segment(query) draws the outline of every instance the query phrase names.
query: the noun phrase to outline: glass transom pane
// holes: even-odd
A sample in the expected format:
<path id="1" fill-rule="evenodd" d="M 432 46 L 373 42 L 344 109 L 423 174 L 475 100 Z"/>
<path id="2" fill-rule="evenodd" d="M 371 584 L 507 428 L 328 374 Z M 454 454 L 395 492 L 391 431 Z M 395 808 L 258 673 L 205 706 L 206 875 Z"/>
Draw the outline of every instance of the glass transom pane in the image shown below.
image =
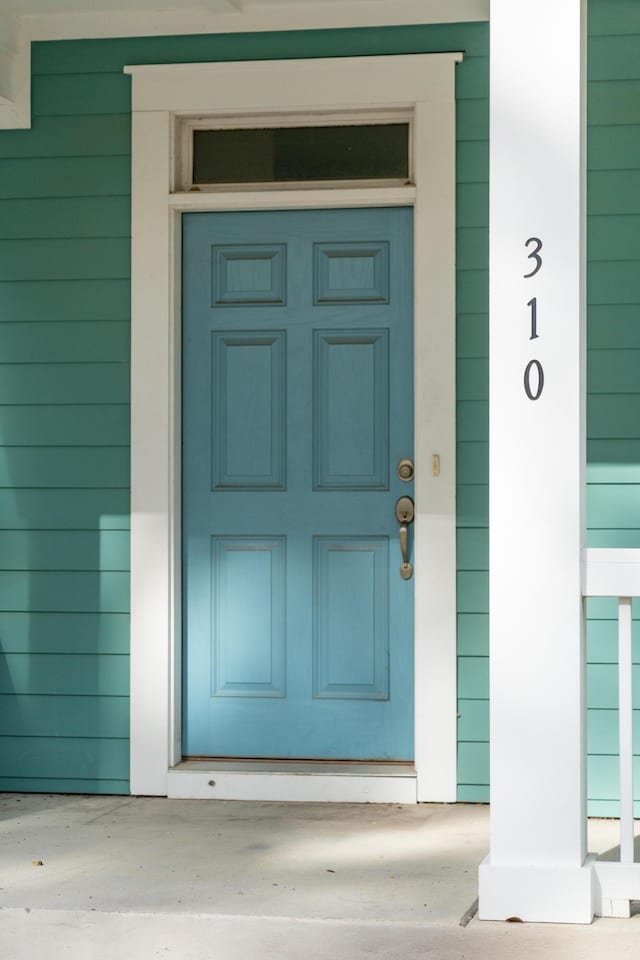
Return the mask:
<path id="1" fill-rule="evenodd" d="M 408 153 L 409 123 L 357 125 L 195 130 L 193 144 L 193 184 L 217 184 L 328 180 L 407 179 L 409 174 Z"/>

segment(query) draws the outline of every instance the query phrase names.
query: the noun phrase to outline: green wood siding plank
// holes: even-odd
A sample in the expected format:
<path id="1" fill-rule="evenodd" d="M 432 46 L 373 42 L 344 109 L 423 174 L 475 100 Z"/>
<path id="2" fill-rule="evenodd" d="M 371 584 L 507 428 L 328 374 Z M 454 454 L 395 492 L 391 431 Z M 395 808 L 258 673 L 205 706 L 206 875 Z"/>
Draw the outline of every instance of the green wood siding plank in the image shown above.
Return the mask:
<path id="1" fill-rule="evenodd" d="M 617 800 L 619 796 L 618 777 L 618 758 L 610 755 L 590 755 L 587 761 L 587 776 L 589 797 L 593 800 Z M 633 770 L 634 784 L 640 783 L 640 757 L 634 757 Z M 634 790 L 635 800 L 640 796 L 637 786 Z M 611 815 L 618 816 L 619 812 Z"/>
<path id="2" fill-rule="evenodd" d="M 27 446 L 114 445 L 127 445 L 129 438 L 129 426 L 130 412 L 127 404 L 111 405 L 63 405 L 37 408 L 33 406 L 10 406 L 0 407 L 0 436 L 5 445 Z"/>
<path id="3" fill-rule="evenodd" d="M 640 215 L 607 216 L 590 217 L 588 231 L 588 256 L 590 261 L 640 260 Z"/>
<path id="4" fill-rule="evenodd" d="M 621 396 L 599 394 L 588 396 L 587 401 L 587 427 L 589 439 L 638 438 L 640 419 L 640 396 L 625 395 Z"/>
<path id="5" fill-rule="evenodd" d="M 58 404 L 81 403 L 94 404 L 127 403 L 129 399 L 130 374 L 128 365 L 115 363 L 69 364 L 65 363 L 51 364 L 46 363 L 13 365 L 0 363 L 0 405 L 13 404 Z M 76 486 L 84 485 L 78 482 Z"/>
<path id="6" fill-rule="evenodd" d="M 589 32 L 592 36 L 611 35 L 640 34 L 640 10 L 636 0 L 589 0 L 588 15 Z"/>
<path id="7" fill-rule="evenodd" d="M 626 529 L 640 529 L 640 486 L 630 485 L 611 484 L 589 486 L 587 490 L 587 511 L 590 527 L 605 527 L 611 529 L 619 528 Z"/>
<path id="8" fill-rule="evenodd" d="M 65 73 L 116 72 L 126 64 L 248 60 L 370 55 L 418 52 L 446 52 L 460 49 L 469 57 L 488 55 L 488 24 L 484 22 L 471 23 L 395 26 L 383 28 L 366 28 L 286 31 L 173 37 L 132 38 L 76 41 L 37 42 L 32 45 L 32 64 L 34 74 Z"/>
<path id="9" fill-rule="evenodd" d="M 456 154 L 457 183 L 481 183 L 486 184 L 488 180 L 489 148 L 487 139 L 480 141 L 462 141 L 457 145 Z"/>
<path id="10" fill-rule="evenodd" d="M 129 575 L 125 572 L 103 571 L 84 572 L 74 571 L 33 571 L 0 571 L 0 610 L 14 611 L 109 612 L 127 612 L 129 608 Z"/>
<path id="11" fill-rule="evenodd" d="M 605 304 L 611 302 L 640 303 L 640 261 L 616 262 L 612 261 L 606 262 L 599 261 L 589 265 L 587 284 L 588 296 L 593 303 Z M 640 190 L 640 178 L 637 186 Z"/>
<path id="12" fill-rule="evenodd" d="M 460 359 L 468 357 L 479 358 L 488 358 L 489 348 L 489 338 L 488 334 L 489 326 L 488 314 L 458 313 L 457 320 L 457 357 Z"/>
<path id="13" fill-rule="evenodd" d="M 98 780 L 120 779 L 127 780 L 129 773 L 129 748 L 128 739 L 58 738 L 53 737 L 33 738 L 0 736 L 0 767 L 6 779 L 31 778 L 49 779 L 69 777 Z"/>
<path id="14" fill-rule="evenodd" d="M 489 245 L 486 227 L 465 227 L 457 229 L 456 236 L 456 262 L 459 270 L 488 270 L 489 254 Z"/>
<path id="15" fill-rule="evenodd" d="M 607 170 L 637 169 L 639 164 L 638 159 L 640 148 L 640 125 L 633 126 L 603 127 L 591 127 L 588 132 L 587 141 L 588 165 L 588 186 L 590 186 L 592 171 Z M 636 46 L 640 43 L 636 39 Z"/>
<path id="16" fill-rule="evenodd" d="M 13 159 L 0 159 L 0 199 L 35 198 L 126 195 L 130 193 L 131 161 L 129 156 L 110 157 Z"/>
<path id="17" fill-rule="evenodd" d="M 490 791 L 488 785 L 472 785 L 459 783 L 457 791 L 457 801 L 461 803 L 479 803 L 488 804 L 490 800 Z"/>
<path id="18" fill-rule="evenodd" d="M 489 104 L 488 99 L 458 99 L 456 107 L 456 137 L 458 141 L 471 140 L 484 140 L 488 138 L 489 122 Z"/>
<path id="19" fill-rule="evenodd" d="M 465 441 L 457 443 L 457 479 L 460 484 L 488 484 L 489 468 L 488 464 L 489 456 L 489 446 L 487 442 L 480 442 Z"/>
<path id="20" fill-rule="evenodd" d="M 120 71 L 111 73 L 66 74 L 43 76 L 34 75 L 32 81 L 32 111 L 34 117 L 50 116 L 91 115 L 127 113 L 131 108 L 131 81 L 129 76 Z"/>
<path id="21" fill-rule="evenodd" d="M 0 281 L 91 279 L 125 279 L 129 277 L 131 252 L 129 239 L 122 238 L 77 239 L 0 240 Z"/>
<path id="22" fill-rule="evenodd" d="M 640 44 L 640 36 L 636 35 L 627 36 L 592 36 L 589 41 L 588 50 L 588 68 L 590 81 L 606 81 L 624 79 L 637 79 L 639 73 L 638 64 L 638 51 Z"/>
<path id="23" fill-rule="evenodd" d="M 618 731 L 618 709 L 590 709 L 587 714 L 587 736 L 588 752 L 592 754 L 611 755 L 617 755 L 619 742 Z M 640 744 L 640 710 L 633 710 L 633 739 L 635 744 Z M 637 746 L 634 752 L 638 753 Z"/>
<path id="24" fill-rule="evenodd" d="M 457 618 L 458 628 L 458 653 L 460 657 L 489 657 L 489 619 L 488 614 L 473 614 L 459 613 Z"/>
<path id="25" fill-rule="evenodd" d="M 0 490 L 0 529 L 45 529 L 96 530 L 102 527 L 106 529 L 129 529 L 129 491 L 117 490 L 93 489 L 89 490 L 77 489 L 71 493 L 67 490 L 35 489 L 24 489 L 19 491 Z"/>
<path id="26" fill-rule="evenodd" d="M 587 387 L 590 394 L 602 393 L 611 394 L 638 393 L 640 386 L 640 349 L 612 350 L 590 349 L 587 355 Z"/>
<path id="27" fill-rule="evenodd" d="M 591 172 L 589 179 L 589 191 L 587 199 L 588 213 L 594 215 L 640 214 L 640 168 L 630 170 L 604 170 Z M 620 302 L 616 296 L 612 302 Z"/>
<path id="28" fill-rule="evenodd" d="M 82 237 L 93 238 L 97 235 L 102 238 L 113 237 L 130 238 L 130 196 L 109 196 L 105 197 L 78 197 L 0 200 L 0 239 L 58 238 L 63 239 Z"/>
<path id="29" fill-rule="evenodd" d="M 5 530 L 0 534 L 0 570 L 50 571 L 57 570 L 92 571 L 128 571 L 130 562 L 129 551 L 130 536 L 128 531 L 109 530 L 79 531 Z M 104 451 L 94 447 L 86 452 L 93 457 Z M 49 449 L 48 454 L 57 452 Z"/>
<path id="30" fill-rule="evenodd" d="M 0 728 L 3 736 L 48 737 L 76 737 L 80 731 L 84 737 L 93 738 L 107 737 L 124 738 L 129 737 L 129 697 L 42 695 L 28 694 L 24 695 L 2 694 L 0 698 Z"/>
<path id="31" fill-rule="evenodd" d="M 484 571 L 458 571 L 457 578 L 458 609 L 460 613 L 488 613 L 489 583 L 488 573 Z"/>
<path id="32" fill-rule="evenodd" d="M 120 655 L 26 654 L 4 654 L 0 676 L 0 694 L 27 694 L 85 696 L 116 696 L 127 697 L 129 692 L 129 657 Z M 75 736 L 82 734 L 80 729 Z"/>
<path id="33" fill-rule="evenodd" d="M 588 334 L 587 341 L 590 348 L 614 348 L 618 349 L 635 348 L 640 348 L 640 323 L 638 323 L 638 304 L 620 304 L 596 305 L 590 304 L 588 310 Z"/>
<path id="34" fill-rule="evenodd" d="M 472 313 L 476 311 L 488 312 L 488 270 L 479 270 L 458 270 L 456 288 L 458 307 L 462 313 Z"/>
<path id="35" fill-rule="evenodd" d="M 587 618 L 595 620 L 613 620 L 617 619 L 617 604 L 615 600 L 611 598 L 588 598 L 586 604 Z M 633 620 L 640 620 L 640 601 L 634 599 L 632 605 L 632 616 Z"/>
<path id="36" fill-rule="evenodd" d="M 31 129 L 3 131 L 0 141 L 0 156 L 7 158 L 104 156 L 129 154 L 131 150 L 131 118 L 128 112 L 110 115 L 33 117 Z"/>
<path id="37" fill-rule="evenodd" d="M 463 571 L 489 571 L 489 539 L 488 530 L 480 528 L 470 529 L 457 528 L 457 552 L 458 570 Z M 0 549 L 0 561 L 1 559 L 1 547 Z"/>
<path id="38" fill-rule="evenodd" d="M 128 365 L 130 353 L 130 326 L 128 322 L 116 321 L 106 322 L 94 321 L 63 323 L 45 321 L 40 323 L 0 323 L 0 363 L 5 364 L 50 363 L 124 363 Z"/>
<path id="39" fill-rule="evenodd" d="M 587 704 L 589 708 L 616 710 L 618 705 L 618 687 L 617 664 L 596 663 L 587 665 Z M 634 685 L 633 705 L 634 709 L 640 709 L 640 692 L 637 687 L 640 679 L 640 666 L 634 665 L 632 670 Z"/>
<path id="40" fill-rule="evenodd" d="M 83 794 L 126 795 L 130 793 L 128 779 L 117 780 L 103 779 L 90 780 L 75 778 L 0 777 L 0 790 L 7 792 L 68 793 Z"/>
<path id="41" fill-rule="evenodd" d="M 458 100 L 489 99 L 489 58 L 482 56 L 471 56 L 464 59 L 462 65 L 458 65 L 456 75 L 456 96 Z"/>
<path id="42" fill-rule="evenodd" d="M 461 742 L 458 746 L 458 777 L 460 785 L 466 784 L 473 785 L 487 785 L 489 781 L 489 744 L 479 742 Z"/>
<path id="43" fill-rule="evenodd" d="M 49 321 L 67 322 L 80 321 L 119 321 L 128 320 L 130 316 L 130 281 L 121 279 L 51 281 L 0 283 L 0 322 Z"/>
<path id="44" fill-rule="evenodd" d="M 640 94 L 640 81 L 636 72 L 636 78 L 629 80 L 614 80 L 605 82 L 595 81 L 588 83 L 587 102 L 587 118 L 590 125 L 638 124 L 638 105 Z"/>
<path id="45" fill-rule="evenodd" d="M 0 612 L 0 648 L 4 653 L 51 654 L 127 654 L 129 650 L 129 615 L 118 613 L 74 613 Z"/>
<path id="46" fill-rule="evenodd" d="M 63 487 L 76 488 L 113 488 L 128 489 L 130 480 L 130 459 L 128 447 L 80 447 L 58 448 L 0 447 L 0 488 L 22 488 L 26 487 L 59 488 Z M 0 537 L 0 564 L 3 551 Z M 4 378 L 0 367 L 0 386 Z"/>
<path id="47" fill-rule="evenodd" d="M 460 183 L 457 189 L 457 228 L 474 228 L 483 227 L 488 230 L 489 204 L 488 183 Z M 477 304 L 474 311 L 473 307 L 469 312 L 480 312 Z"/>
<path id="48" fill-rule="evenodd" d="M 592 547 L 640 548 L 640 531 L 636 530 L 588 530 L 587 534 L 586 547 Z"/>
<path id="49" fill-rule="evenodd" d="M 458 527 L 488 527 L 488 512 L 489 508 L 488 495 L 488 485 L 458 485 L 457 493 Z"/>
<path id="50" fill-rule="evenodd" d="M 459 699 L 458 704 L 458 740 L 466 742 L 489 742 L 489 700 L 475 700 Z"/>
<path id="51" fill-rule="evenodd" d="M 489 401 L 489 371 L 487 359 L 467 358 L 459 358 L 457 362 L 456 383 L 458 401 Z"/>
<path id="52" fill-rule="evenodd" d="M 488 402 L 472 401 L 462 401 L 457 404 L 457 436 L 459 441 L 488 441 Z"/>

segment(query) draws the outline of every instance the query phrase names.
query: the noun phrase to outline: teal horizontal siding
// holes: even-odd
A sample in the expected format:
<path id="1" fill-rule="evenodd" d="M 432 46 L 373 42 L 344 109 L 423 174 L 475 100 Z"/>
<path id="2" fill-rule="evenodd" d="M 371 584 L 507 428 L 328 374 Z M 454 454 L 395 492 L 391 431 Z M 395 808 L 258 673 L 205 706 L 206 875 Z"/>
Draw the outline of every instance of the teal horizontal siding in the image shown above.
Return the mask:
<path id="1" fill-rule="evenodd" d="M 126 38 L 120 39 L 34 43 L 32 53 L 32 69 L 34 76 L 57 74 L 117 73 L 126 64 L 252 60 L 354 56 L 430 52 L 464 51 L 467 63 L 474 57 L 486 58 L 488 53 L 488 26 L 485 22 L 473 23 L 393 26 L 382 29 L 374 28 L 334 29 L 307 31 L 301 30 L 160 38 Z"/>
<path id="2" fill-rule="evenodd" d="M 63 243 L 57 239 L 29 239 L 0 241 L 0 281 L 92 279 L 127 279 L 130 271 L 130 245 L 127 238 L 96 238 L 68 239 Z"/>
<path id="3" fill-rule="evenodd" d="M 627 125 L 614 127 L 599 127 L 593 126 L 589 128 L 587 140 L 588 167 L 590 171 L 609 170 L 636 169 L 638 152 L 640 148 L 640 127 Z M 636 48 L 636 59 L 637 55 L 638 38 L 632 39 Z"/>
<path id="4" fill-rule="evenodd" d="M 480 484 L 487 482 L 488 474 L 489 446 L 488 441 L 462 441 L 457 444 L 457 475 L 459 483 L 468 484 Z"/>
<path id="5" fill-rule="evenodd" d="M 80 530 L 113 529 L 129 529 L 129 491 L 109 489 L 76 489 L 71 493 L 66 489 L 28 489 L 19 490 L 0 489 L 0 529 L 35 529 L 42 530 L 57 529 Z"/>
<path id="6" fill-rule="evenodd" d="M 488 614 L 472 613 L 459 613 L 457 618 L 458 630 L 458 653 L 460 657 L 489 657 L 489 619 Z M 488 700 L 488 691 L 484 690 L 484 697 Z"/>
<path id="7" fill-rule="evenodd" d="M 98 697 L 102 696 L 127 697 L 129 692 L 129 659 L 127 655 L 65 654 L 12 654 L 3 655 L 0 671 L 0 694 Z M 84 732 L 79 728 L 74 735 L 80 735 Z"/>
<path id="8" fill-rule="evenodd" d="M 106 156 L 131 154 L 131 117 L 128 111 L 110 116 L 68 116 L 32 117 L 32 127 L 28 130 L 4 131 L 2 138 L 2 155 L 5 159 L 16 158 L 40 158 Z"/>
<path id="9" fill-rule="evenodd" d="M 640 349 L 612 350 L 597 349 L 588 351 L 588 367 L 587 372 L 590 394 L 600 393 L 609 394 L 615 393 L 620 395 L 628 393 L 636 394 L 638 390 L 640 373 Z"/>
<path id="10" fill-rule="evenodd" d="M 128 739 L 78 737 L 74 738 L 50 737 L 14 737 L 0 736 L 0 769 L 3 775 L 0 785 L 8 781 L 32 778 L 43 780 L 63 778 L 65 771 L 70 779 L 103 780 L 127 780 L 129 765 Z"/>
<path id="11" fill-rule="evenodd" d="M 456 376 L 457 386 L 457 396 L 459 401 L 489 401 L 489 381 L 488 364 L 484 358 L 459 358 L 457 362 L 457 372 Z"/>
<path id="12" fill-rule="evenodd" d="M 489 742 L 489 702 L 485 699 L 463 699 L 458 700 L 458 737 L 460 741 L 473 742 Z"/>
<path id="13" fill-rule="evenodd" d="M 100 196 L 122 195 L 130 193 L 130 178 L 131 158 L 125 155 L 108 157 L 0 159 L 0 199 L 18 198 Z"/>
<path id="14" fill-rule="evenodd" d="M 5 530 L 0 533 L 0 570 L 29 571 L 47 571 L 66 570 L 94 572 L 101 571 L 128 571 L 130 562 L 129 549 L 129 532 L 125 530 L 70 531 L 58 530 Z M 94 448 L 90 453 L 95 457 L 102 450 Z"/>
<path id="15" fill-rule="evenodd" d="M 0 284 L 0 324 L 5 321 L 18 322 L 39 322 L 44 320 L 63 322 L 77 321 L 86 322 L 96 321 L 129 320 L 130 312 L 130 279 L 101 279 L 83 280 L 73 279 L 64 281 L 6 282 Z"/>
<path id="16" fill-rule="evenodd" d="M 619 349 L 640 348 L 640 325 L 637 321 L 638 311 L 638 304 L 608 304 L 604 305 L 590 304 L 588 312 L 588 334 L 587 339 L 589 347 L 594 348 Z"/>
<path id="17" fill-rule="evenodd" d="M 488 314 L 465 313 L 459 312 L 457 318 L 457 355 L 458 359 L 469 357 L 474 358 L 488 358 L 489 350 L 488 325 Z"/>
<path id="18" fill-rule="evenodd" d="M 489 503 L 488 484 L 461 485 L 457 486 L 457 511 L 459 527 L 475 527 L 488 528 Z"/>
<path id="19" fill-rule="evenodd" d="M 640 94 L 640 81 L 637 77 L 633 79 L 626 79 L 589 82 L 588 87 L 587 112 L 588 123 L 592 125 L 611 125 L 637 123 L 638 117 L 638 98 Z"/>
<path id="20" fill-rule="evenodd" d="M 12 404 L 24 405 L 69 404 L 117 404 L 129 399 L 130 372 L 128 364 L 118 363 L 46 363 L 10 365 L 0 362 L 0 406 Z"/>
<path id="21" fill-rule="evenodd" d="M 103 775 L 100 779 L 29 777 L 20 776 L 8 777 L 10 776 L 0 777 L 0 791 L 9 792 L 24 792 L 74 794 L 125 795 L 129 794 L 129 782 L 128 775 L 119 780 L 106 779 Z"/>
<path id="22" fill-rule="evenodd" d="M 67 116 L 89 114 L 95 117 L 101 114 L 111 114 L 128 113 L 131 108 L 131 78 L 120 70 L 112 73 L 65 74 L 42 76 L 34 75 L 32 85 L 32 108 L 34 117 Z"/>
<path id="23" fill-rule="evenodd" d="M 457 553 L 458 567 L 460 571 L 488 571 L 489 551 L 489 534 L 488 529 L 476 528 L 463 528 L 459 527 L 457 531 Z"/>
<path id="24" fill-rule="evenodd" d="M 102 238 L 128 238 L 130 234 L 130 196 L 124 196 L 90 197 L 67 197 L 0 200 L 0 240 L 17 239 L 21 240 L 46 239 L 65 240 L 79 238 L 95 238 L 97 230 Z M 33 252 L 23 247 L 17 247 L 24 254 Z"/>
<path id="25" fill-rule="evenodd" d="M 0 611 L 0 648 L 4 654 L 129 654 L 129 614 L 120 613 L 20 612 Z"/>
<path id="26" fill-rule="evenodd" d="M 45 322 L 20 323 L 8 322 L 0 323 L 0 364 L 65 363 L 126 363 L 128 370 L 130 336 L 128 322 L 117 321 Z"/>
<path id="27" fill-rule="evenodd" d="M 127 612 L 129 608 L 129 576 L 127 572 L 104 571 L 31 571 L 0 571 L 0 610 L 17 611 L 122 612 Z"/>
<path id="28" fill-rule="evenodd" d="M 0 440 L 4 446 L 68 446 L 75 445 L 102 446 L 127 445 L 129 441 L 130 413 L 127 403 L 92 405 L 65 404 L 56 406 L 8 405 L 0 408 Z"/>
<path id="29" fill-rule="evenodd" d="M 86 696 L 75 694 L 71 696 L 40 694 L 4 694 L 0 695 L 0 728 L 3 736 L 46 737 L 77 737 L 80 730 L 85 737 L 101 738 L 104 730 L 109 730 L 113 738 L 127 738 L 129 734 L 129 701 L 127 696 Z"/>
<path id="30" fill-rule="evenodd" d="M 0 488 L 51 488 L 128 488 L 130 475 L 129 447 L 0 447 Z M 0 557 L 3 550 L 0 536 Z M 2 371 L 0 367 L 0 385 L 2 382 Z"/>
<path id="31" fill-rule="evenodd" d="M 589 257 L 591 261 L 627 261 L 640 259 L 640 215 L 635 214 L 594 216 L 590 218 L 588 236 Z"/>

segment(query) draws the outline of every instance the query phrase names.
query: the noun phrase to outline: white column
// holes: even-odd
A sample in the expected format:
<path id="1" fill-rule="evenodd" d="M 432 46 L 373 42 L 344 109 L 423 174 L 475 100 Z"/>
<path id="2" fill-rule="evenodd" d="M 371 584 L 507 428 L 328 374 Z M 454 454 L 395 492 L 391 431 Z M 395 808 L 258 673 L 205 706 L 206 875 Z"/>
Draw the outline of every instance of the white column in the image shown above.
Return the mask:
<path id="1" fill-rule="evenodd" d="M 584 304 L 585 178 L 584 133 L 586 0 L 491 0 L 490 229 L 490 513 L 491 735 L 491 849 L 480 871 L 480 917 L 486 919 L 589 922 L 592 917 L 591 869 L 586 854 L 584 651 L 580 566 L 584 524 Z"/>

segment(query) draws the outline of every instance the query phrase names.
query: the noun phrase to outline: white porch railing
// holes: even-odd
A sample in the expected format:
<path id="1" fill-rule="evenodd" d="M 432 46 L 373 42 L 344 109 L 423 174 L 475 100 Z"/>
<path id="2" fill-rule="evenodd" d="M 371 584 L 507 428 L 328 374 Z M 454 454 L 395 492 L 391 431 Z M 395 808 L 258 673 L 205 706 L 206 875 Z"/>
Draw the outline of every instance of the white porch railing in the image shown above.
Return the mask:
<path id="1" fill-rule="evenodd" d="M 594 896 L 594 913 L 599 916 L 630 917 L 630 901 L 640 900 L 640 863 L 635 862 L 634 841 L 633 768 L 632 627 L 632 598 L 640 596 L 640 549 L 586 549 L 583 555 L 583 597 L 615 597 L 618 605 L 619 756 L 620 814 L 620 862 L 596 860 L 593 867 L 595 873 Z"/>

